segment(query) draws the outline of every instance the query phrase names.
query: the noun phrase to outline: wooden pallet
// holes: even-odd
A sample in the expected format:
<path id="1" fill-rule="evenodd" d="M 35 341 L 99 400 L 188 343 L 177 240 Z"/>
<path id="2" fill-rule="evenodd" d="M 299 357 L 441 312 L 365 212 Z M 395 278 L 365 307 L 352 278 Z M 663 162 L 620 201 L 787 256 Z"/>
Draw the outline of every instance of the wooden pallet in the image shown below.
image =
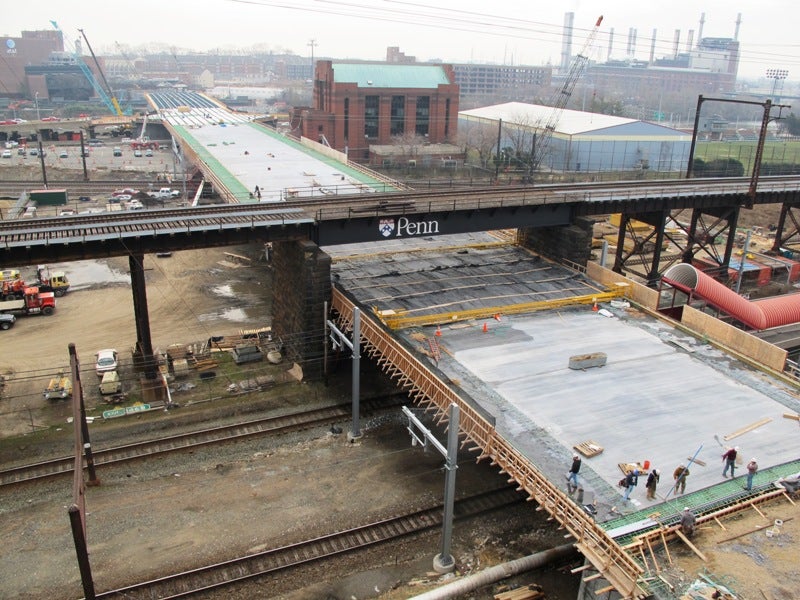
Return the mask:
<path id="1" fill-rule="evenodd" d="M 639 472 L 639 476 L 645 476 L 649 474 L 649 469 L 645 469 L 641 463 L 635 462 L 630 463 L 618 463 L 618 466 L 624 475 L 633 470 L 637 468 Z"/>
<path id="2" fill-rule="evenodd" d="M 605 449 L 596 442 L 592 440 L 588 440 L 573 446 L 574 449 L 585 457 L 590 458 L 597 455 L 601 454 Z"/>

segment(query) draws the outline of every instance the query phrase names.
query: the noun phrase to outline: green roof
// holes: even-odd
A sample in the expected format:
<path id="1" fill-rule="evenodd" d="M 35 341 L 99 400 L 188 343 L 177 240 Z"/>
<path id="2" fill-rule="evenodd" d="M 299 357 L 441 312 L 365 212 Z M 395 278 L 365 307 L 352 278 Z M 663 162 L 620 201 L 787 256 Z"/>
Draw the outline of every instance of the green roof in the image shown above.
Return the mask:
<path id="1" fill-rule="evenodd" d="M 355 83 L 361 88 L 429 88 L 434 89 L 441 85 L 450 83 L 444 69 L 441 65 L 399 65 L 359 63 L 333 63 L 334 78 L 337 83 Z"/>

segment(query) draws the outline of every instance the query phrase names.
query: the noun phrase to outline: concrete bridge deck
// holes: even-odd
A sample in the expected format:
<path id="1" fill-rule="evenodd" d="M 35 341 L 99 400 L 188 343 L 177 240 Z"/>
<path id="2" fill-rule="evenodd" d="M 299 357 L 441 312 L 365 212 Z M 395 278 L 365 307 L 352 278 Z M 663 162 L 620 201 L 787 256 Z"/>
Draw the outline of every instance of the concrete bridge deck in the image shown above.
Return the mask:
<path id="1" fill-rule="evenodd" d="M 644 516 L 657 510 L 668 527 L 686 504 L 703 511 L 715 499 L 743 506 L 762 495 L 775 492 L 770 481 L 797 471 L 796 422 L 781 418 L 783 412 L 800 410 L 796 387 L 758 372 L 717 347 L 637 308 L 600 301 L 597 312 L 581 300 L 607 291 L 606 286 L 581 273 L 530 255 L 524 249 L 477 236 L 465 241 L 461 236 L 445 249 L 442 237 L 437 248 L 396 248 L 360 259 L 358 253 L 369 248 L 340 246 L 332 251 L 335 278 L 342 291 L 334 293 L 334 305 L 346 323 L 354 305 L 360 305 L 367 351 L 420 405 L 434 409 L 442 422 L 452 401 L 461 407 L 464 444 L 476 447 L 476 456 L 489 458 L 567 529 L 594 568 L 625 598 L 647 594 L 637 545 L 630 545 L 634 533 L 654 527 Z M 742 492 L 742 480 L 722 479 L 721 445 L 739 445 L 745 463 L 756 456 L 762 469 L 753 493 Z M 656 501 L 646 500 L 643 476 L 629 502 L 623 501 L 617 482 L 623 475 L 620 464 L 647 462 L 662 473 Z M 568 495 L 564 480 L 575 446 L 588 441 L 604 448 L 597 456 L 584 457 L 580 477 L 583 495 Z M 568 367 L 571 356 L 603 352 L 609 359 L 604 367 L 573 370 Z M 675 496 L 671 472 L 694 456 L 686 494 Z M 540 305 L 520 314 L 506 314 L 503 307 L 536 302 Z M 407 327 L 390 332 L 387 326 L 399 322 Z M 558 304 L 571 297 L 576 305 Z M 616 545 L 619 534 L 627 548 Z"/>

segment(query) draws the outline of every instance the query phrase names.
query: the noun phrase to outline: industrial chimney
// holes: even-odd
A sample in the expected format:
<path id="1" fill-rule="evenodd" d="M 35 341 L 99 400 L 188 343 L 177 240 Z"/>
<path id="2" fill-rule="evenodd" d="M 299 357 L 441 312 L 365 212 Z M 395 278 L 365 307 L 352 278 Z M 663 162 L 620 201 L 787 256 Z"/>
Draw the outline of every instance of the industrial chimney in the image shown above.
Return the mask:
<path id="1" fill-rule="evenodd" d="M 654 28 L 652 32 L 651 49 L 650 47 L 649 63 L 652 65 L 654 62 L 654 58 L 657 36 L 657 29 Z"/>
<path id="2" fill-rule="evenodd" d="M 675 32 L 674 36 L 673 49 L 673 57 L 677 57 L 679 53 L 680 37 L 681 33 L 679 29 L 676 29 Z"/>
<path id="3" fill-rule="evenodd" d="M 701 13 L 701 16 L 699 24 L 698 37 L 698 43 L 701 43 L 703 38 L 703 31 L 705 20 L 705 13 Z"/>
<path id="4" fill-rule="evenodd" d="M 741 23 L 741 13 L 738 13 L 737 16 L 736 24 L 735 28 L 734 39 L 738 41 L 738 37 Z"/>
<path id="5" fill-rule="evenodd" d="M 614 28 L 612 27 L 609 32 L 608 50 L 607 55 L 607 62 L 611 58 L 613 51 Z"/>
<path id="6" fill-rule="evenodd" d="M 573 23 L 574 25 L 574 12 L 567 12 L 565 14 L 562 38 L 562 46 L 560 72 L 566 74 L 569 70 L 571 61 L 572 53 Z"/>
<path id="7" fill-rule="evenodd" d="M 694 30 L 690 29 L 688 32 L 688 36 L 686 44 L 686 50 L 687 52 L 691 52 L 693 45 Z"/>

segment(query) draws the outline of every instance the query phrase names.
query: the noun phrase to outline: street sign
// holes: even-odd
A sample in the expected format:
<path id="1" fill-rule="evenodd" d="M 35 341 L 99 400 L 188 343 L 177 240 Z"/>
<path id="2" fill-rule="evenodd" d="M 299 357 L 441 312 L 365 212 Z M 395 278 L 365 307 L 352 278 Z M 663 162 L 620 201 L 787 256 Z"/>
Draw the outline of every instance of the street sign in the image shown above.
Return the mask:
<path id="1" fill-rule="evenodd" d="M 152 407 L 148 404 L 140 404 L 129 407 L 120 408 L 104 411 L 102 415 L 104 419 L 108 419 L 115 418 L 137 413 L 149 411 Z"/>
<path id="2" fill-rule="evenodd" d="M 116 418 L 117 417 L 125 416 L 126 412 L 125 408 L 120 408 L 104 411 L 103 411 L 102 415 L 104 419 Z"/>

